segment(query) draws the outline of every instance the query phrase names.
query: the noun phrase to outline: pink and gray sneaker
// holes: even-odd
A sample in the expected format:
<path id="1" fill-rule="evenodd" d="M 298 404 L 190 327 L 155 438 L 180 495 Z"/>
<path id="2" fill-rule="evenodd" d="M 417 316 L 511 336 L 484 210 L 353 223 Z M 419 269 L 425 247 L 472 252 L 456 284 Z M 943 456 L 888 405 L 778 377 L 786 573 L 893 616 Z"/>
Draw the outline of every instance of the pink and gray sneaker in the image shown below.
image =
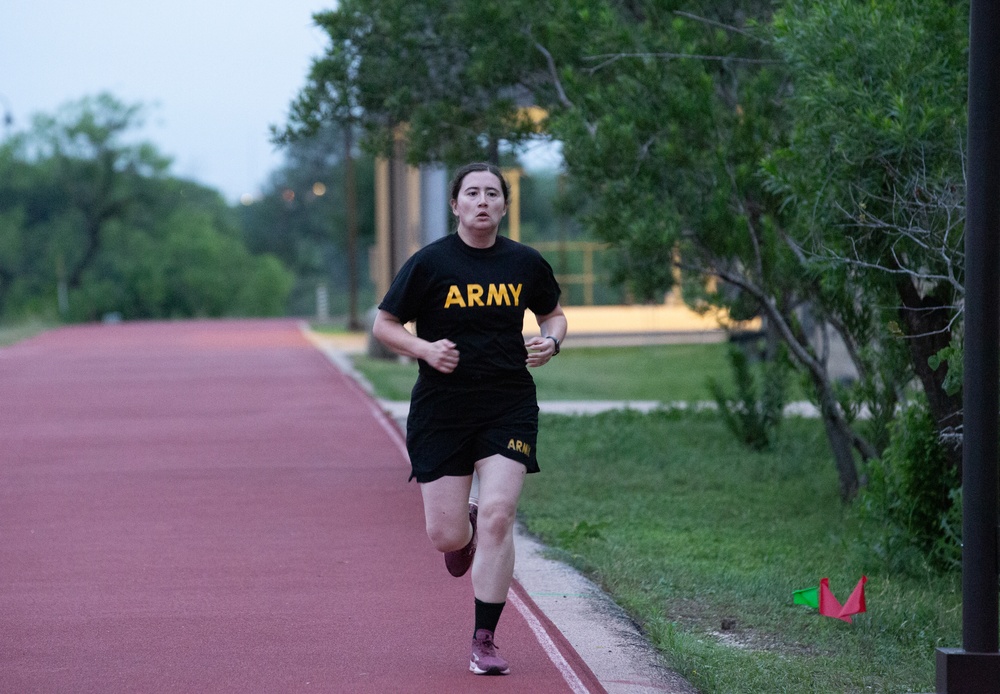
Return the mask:
<path id="1" fill-rule="evenodd" d="M 476 549 L 477 541 L 477 524 L 478 506 L 470 502 L 469 510 L 469 518 L 472 525 L 473 534 L 468 544 L 460 550 L 456 550 L 445 553 L 445 560 L 446 566 L 450 574 L 455 577 L 460 577 L 464 575 L 472 565 Z"/>
<path id="2" fill-rule="evenodd" d="M 508 662 L 497 653 L 498 649 L 494 642 L 494 633 L 485 629 L 480 629 L 475 632 L 475 636 L 472 642 L 472 647 L 469 670 L 478 675 L 507 675 L 510 671 Z"/>

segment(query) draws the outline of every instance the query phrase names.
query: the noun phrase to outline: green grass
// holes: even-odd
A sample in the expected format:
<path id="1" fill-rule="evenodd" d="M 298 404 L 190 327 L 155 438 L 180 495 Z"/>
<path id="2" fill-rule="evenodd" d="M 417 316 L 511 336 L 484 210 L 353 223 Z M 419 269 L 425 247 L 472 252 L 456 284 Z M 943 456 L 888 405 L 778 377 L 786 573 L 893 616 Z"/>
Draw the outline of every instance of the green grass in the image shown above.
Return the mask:
<path id="1" fill-rule="evenodd" d="M 10 325 L 6 325 L 0 324 L 0 347 L 10 345 L 29 338 L 54 327 L 50 324 L 34 321 Z"/>
<path id="2" fill-rule="evenodd" d="M 333 335 L 343 335 L 354 334 L 346 326 L 346 319 L 332 319 L 328 322 L 322 322 L 314 321 L 310 322 L 309 329 L 317 333 Z"/>
<path id="3" fill-rule="evenodd" d="M 793 418 L 783 422 L 775 449 L 757 454 L 739 446 L 716 415 L 667 410 L 649 414 L 617 412 L 585 417 L 543 415 L 538 450 L 543 473 L 528 480 L 521 504 L 521 519 L 557 556 L 594 579 L 638 623 L 669 664 L 706 694 L 874 692 L 933 692 L 935 648 L 961 645 L 960 577 L 928 574 L 920 577 L 894 575 L 855 541 L 862 529 L 839 499 L 837 480 L 820 422 Z M 602 349 L 568 349 L 546 367 L 534 371 L 541 399 L 654 399 L 666 402 L 708 399 L 704 381 L 713 373 L 725 384 L 732 380 L 722 344 Z M 792 591 L 817 585 L 826 576 L 834 592 L 843 602 L 862 574 L 867 574 L 867 611 L 848 624 L 792 603 Z M 382 397 L 405 399 L 416 374 L 415 365 L 361 360 L 356 361 Z"/>
<path id="4" fill-rule="evenodd" d="M 856 530 L 837 494 L 837 481 L 819 422 L 797 419 L 785 421 L 777 449 L 757 454 L 740 447 L 714 415 L 672 412 L 645 414 L 619 412 L 590 417 L 543 416 L 538 447 L 543 474 L 529 480 L 520 506 L 524 522 L 556 555 L 592 577 L 634 618 L 669 663 L 703 692 L 742 694 L 786 692 L 917 692 L 934 690 L 934 648 L 960 645 L 960 586 L 956 576 L 891 576 L 850 542 Z M 848 624 L 791 603 L 792 591 L 812 587 L 828 576 L 834 594 L 844 601 L 862 574 L 870 576 L 866 592 L 869 611 Z M 723 631 L 722 622 L 732 620 L 736 627 Z"/>
<path id="5" fill-rule="evenodd" d="M 539 400 L 621 399 L 695 402 L 712 399 L 706 383 L 709 373 L 730 373 L 724 344 L 699 344 L 638 347 L 567 348 L 543 367 L 530 370 L 536 382 Z M 417 364 L 355 357 L 354 365 L 373 385 L 381 397 L 392 400 L 407 400 L 417 374 Z"/>
<path id="6" fill-rule="evenodd" d="M 411 390 L 417 378 L 417 362 L 405 362 L 394 360 L 375 359 L 367 356 L 355 356 L 351 359 L 355 367 L 373 386 L 379 397 L 389 400 L 400 401 L 409 400 Z"/>

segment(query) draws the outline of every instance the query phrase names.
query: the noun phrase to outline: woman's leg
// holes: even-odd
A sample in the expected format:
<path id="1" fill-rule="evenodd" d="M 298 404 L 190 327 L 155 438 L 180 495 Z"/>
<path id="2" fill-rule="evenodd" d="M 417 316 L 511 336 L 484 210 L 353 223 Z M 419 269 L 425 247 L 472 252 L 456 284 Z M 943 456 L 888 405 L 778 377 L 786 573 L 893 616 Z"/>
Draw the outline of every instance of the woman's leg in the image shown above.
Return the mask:
<path id="1" fill-rule="evenodd" d="M 442 553 L 461 549 L 467 545 L 472 537 L 472 528 L 469 517 L 469 496 L 472 483 L 472 475 L 461 477 L 448 476 L 420 485 L 424 508 L 426 532 L 434 547 Z"/>
<path id="2" fill-rule="evenodd" d="M 479 479 L 478 546 L 472 566 L 472 580 L 475 598 L 475 623 L 470 660 L 470 671 L 480 675 L 504 675 L 510 672 L 509 663 L 498 653 L 494 638 L 494 633 L 505 605 L 514 570 L 514 550 L 513 531 L 517 506 L 526 473 L 526 466 L 498 454 L 477 462 L 476 467 Z"/>
<path id="3" fill-rule="evenodd" d="M 478 543 L 472 570 L 472 580 L 475 596 L 478 600 L 488 603 L 504 603 L 507 598 L 507 593 L 513 577 L 514 561 L 514 547 L 513 532 L 518 502 L 526 473 L 525 465 L 500 455 L 495 455 L 477 462 L 476 467 L 479 479 Z"/>

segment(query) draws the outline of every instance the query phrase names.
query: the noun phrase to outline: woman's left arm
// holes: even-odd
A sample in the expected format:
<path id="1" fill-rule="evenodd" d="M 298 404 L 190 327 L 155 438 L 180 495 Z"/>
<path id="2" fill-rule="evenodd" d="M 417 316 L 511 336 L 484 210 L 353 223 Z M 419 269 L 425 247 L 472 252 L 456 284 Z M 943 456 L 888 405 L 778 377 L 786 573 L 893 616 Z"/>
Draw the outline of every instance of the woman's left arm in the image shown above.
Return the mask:
<path id="1" fill-rule="evenodd" d="M 557 304 L 553 311 L 544 315 L 536 315 L 536 319 L 540 329 L 541 335 L 532 338 L 525 343 L 528 352 L 527 363 L 528 367 L 536 367 L 544 365 L 559 351 L 568 329 L 567 320 L 561 305 Z"/>

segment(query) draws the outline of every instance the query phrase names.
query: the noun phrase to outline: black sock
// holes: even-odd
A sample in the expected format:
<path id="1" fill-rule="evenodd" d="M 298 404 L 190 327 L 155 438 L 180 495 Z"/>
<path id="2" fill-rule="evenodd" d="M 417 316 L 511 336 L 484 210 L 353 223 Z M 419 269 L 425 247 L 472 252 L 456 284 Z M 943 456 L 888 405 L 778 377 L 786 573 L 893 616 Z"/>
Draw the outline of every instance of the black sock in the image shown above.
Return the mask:
<path id="1" fill-rule="evenodd" d="M 495 632 L 500 617 L 506 602 L 496 603 L 487 603 L 475 598 L 475 631 L 485 629 L 491 632 Z"/>

